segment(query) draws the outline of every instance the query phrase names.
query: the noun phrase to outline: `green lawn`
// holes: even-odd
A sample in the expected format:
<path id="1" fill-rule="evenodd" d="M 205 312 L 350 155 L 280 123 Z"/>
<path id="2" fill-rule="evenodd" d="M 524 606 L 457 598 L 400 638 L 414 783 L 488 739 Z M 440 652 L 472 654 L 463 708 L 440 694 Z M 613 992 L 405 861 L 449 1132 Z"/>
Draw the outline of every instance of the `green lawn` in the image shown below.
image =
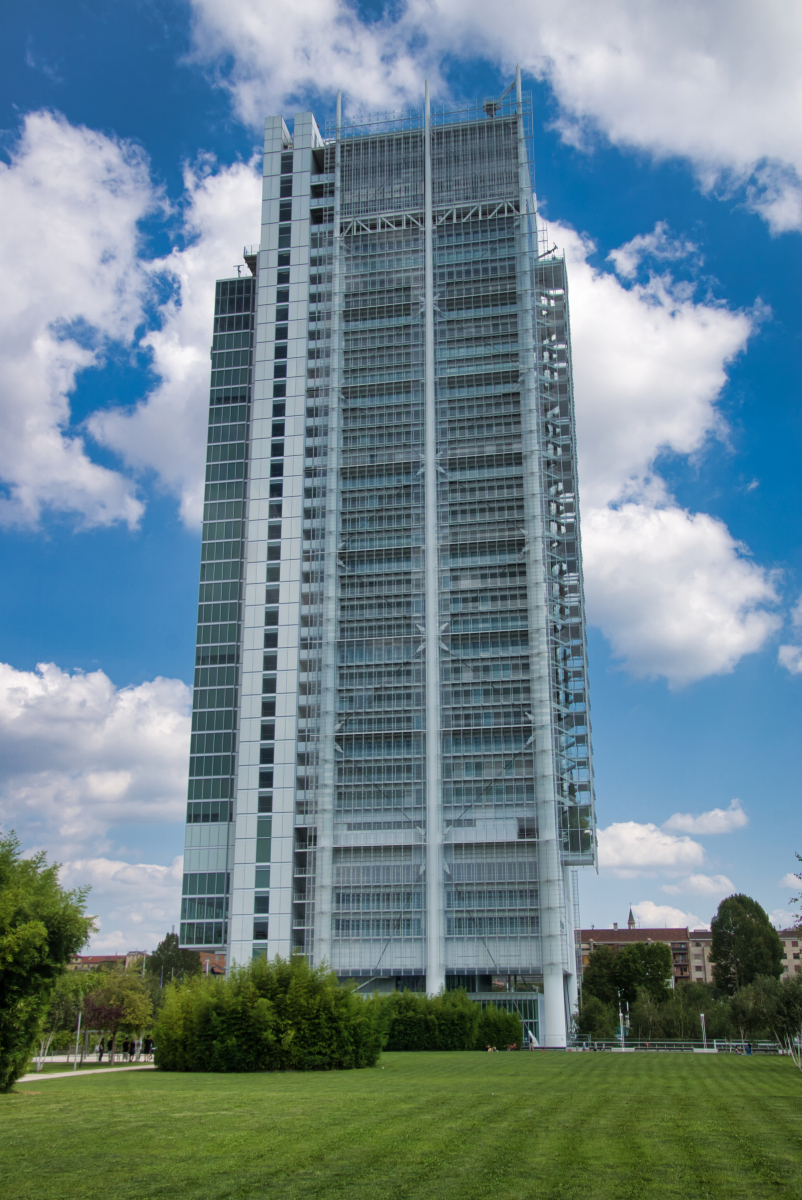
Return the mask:
<path id="1" fill-rule="evenodd" d="M 581 1197 L 585 1200 L 623 1200 L 628 1197 L 757 1198 L 802 1196 L 802 1076 L 788 1059 L 681 1055 L 412 1053 L 384 1055 L 377 1069 L 324 1074 L 190 1075 L 137 1072 L 19 1084 L 13 1094 L 0 1097 L 0 1148 L 4 1198 L 164 1197 L 200 1200 L 315 1197 L 528 1200 L 533 1197 Z"/>

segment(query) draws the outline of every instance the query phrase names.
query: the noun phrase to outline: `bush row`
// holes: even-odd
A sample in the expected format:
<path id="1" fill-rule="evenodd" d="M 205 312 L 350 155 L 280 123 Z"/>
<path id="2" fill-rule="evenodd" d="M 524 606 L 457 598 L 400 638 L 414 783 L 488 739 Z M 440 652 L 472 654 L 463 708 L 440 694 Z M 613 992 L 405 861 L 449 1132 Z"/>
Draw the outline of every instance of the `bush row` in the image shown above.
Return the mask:
<path id="1" fill-rule="evenodd" d="M 468 1050 L 522 1043 L 522 1027 L 518 1015 L 493 1008 L 482 1009 L 460 990 L 434 997 L 408 992 L 366 998 L 339 984 L 333 972 L 310 968 L 303 957 L 288 962 L 278 958 L 272 961 L 260 960 L 231 972 L 225 980 L 201 975 L 169 986 L 154 1029 L 157 1066 L 174 1071 L 209 1071 L 322 1070 L 359 1068 L 375 1065 L 383 1046 L 390 1050 Z"/>
<path id="2" fill-rule="evenodd" d="M 518 1015 L 493 1007 L 482 1008 L 463 991 L 457 990 L 433 997 L 411 992 L 396 992 L 381 998 L 381 1026 L 383 1031 L 385 1048 L 392 1051 L 483 1050 L 489 1045 L 497 1048 L 514 1044 L 521 1045 L 523 1034 L 521 1021 Z"/>

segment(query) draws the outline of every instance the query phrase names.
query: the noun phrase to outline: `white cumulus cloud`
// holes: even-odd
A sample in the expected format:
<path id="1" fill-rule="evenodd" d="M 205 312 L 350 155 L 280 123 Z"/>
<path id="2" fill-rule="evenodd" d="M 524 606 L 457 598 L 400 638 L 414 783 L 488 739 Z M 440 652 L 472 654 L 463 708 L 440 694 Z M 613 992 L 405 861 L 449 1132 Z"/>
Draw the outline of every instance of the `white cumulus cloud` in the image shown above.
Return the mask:
<path id="1" fill-rule="evenodd" d="M 607 870 L 621 878 L 631 878 L 644 873 L 653 874 L 657 872 L 679 873 L 701 865 L 705 856 L 704 848 L 687 836 L 675 836 L 650 823 L 643 824 L 632 821 L 615 823 L 598 831 L 599 865 L 602 870 Z"/>
<path id="2" fill-rule="evenodd" d="M 110 847 L 109 830 L 120 824 L 180 821 L 184 811 L 189 743 L 189 689 L 179 680 L 158 678 L 140 685 L 118 689 L 102 671 L 69 674 L 52 664 L 40 664 L 35 672 L 20 671 L 0 663 L 0 819 L 4 828 L 13 828 L 27 841 L 69 860 L 106 852 Z"/>
<path id="3" fill-rule="evenodd" d="M 232 275 L 245 243 L 259 242 L 261 179 L 253 164 L 236 163 L 220 170 L 207 159 L 197 168 L 184 170 L 183 231 L 188 245 L 148 264 L 149 273 L 172 277 L 175 294 L 160 308 L 161 327 L 146 334 L 141 344 L 152 353 L 152 367 L 161 379 L 157 386 L 132 409 L 104 409 L 92 415 L 87 424 L 94 438 L 115 451 L 133 471 L 155 471 L 163 487 L 179 497 L 183 520 L 192 525 L 201 519 L 208 401 L 214 279 Z"/>
<path id="4" fill-rule="evenodd" d="M 214 279 L 233 274 L 245 242 L 259 241 L 260 180 L 252 165 L 238 163 L 219 169 L 206 157 L 184 172 L 185 191 L 177 208 L 183 248 L 159 258 L 148 258 L 139 230 L 142 219 L 165 205 L 150 178 L 148 161 L 139 148 L 88 129 L 72 126 L 61 116 L 41 112 L 28 115 L 8 166 L 0 162 L 0 262 L 7 282 L 0 295 L 0 473 L 9 495 L 0 499 L 0 524 L 35 524 L 44 510 L 74 513 L 81 527 L 138 522 L 145 507 L 135 476 L 154 472 L 158 486 L 178 496 L 184 520 L 196 525 L 201 515 Z M 116 407 L 113 396 L 78 427 L 72 422 L 71 399 L 83 371 L 102 366 L 109 353 L 146 356 L 159 383 L 133 408 Z M 116 452 L 128 474 L 93 461 L 93 440 Z M 155 303 L 166 282 L 172 286 L 166 301 Z"/>
<path id="5" fill-rule="evenodd" d="M 144 863 L 133 863 L 104 857 L 78 858 L 63 862 L 60 874 L 61 883 L 66 887 L 92 886 L 87 906 L 88 911 L 101 913 L 98 932 L 91 938 L 91 950 L 96 953 L 126 952 L 131 949 L 152 950 L 179 919 L 183 861 L 179 855 L 167 866 Z"/>
<path id="6" fill-rule="evenodd" d="M 558 6 L 546 0 L 504 0 L 490 7 L 484 0 L 414 0 L 387 8 L 379 18 L 363 22 L 347 0 L 203 0 L 191 0 L 194 13 L 194 57 L 212 67 L 242 119 L 257 127 L 266 114 L 303 101 L 309 93 L 344 90 L 350 108 L 375 110 L 420 103 L 425 74 L 432 79 L 435 92 L 445 97 L 444 64 L 480 57 L 510 75 L 516 62 L 551 84 L 558 105 L 557 126 L 573 145 L 591 148 L 599 134 L 621 148 L 647 153 L 657 159 L 679 158 L 687 162 L 704 190 L 738 196 L 765 219 L 774 233 L 802 228 L 802 142 L 797 134 L 802 114 L 802 81 L 797 67 L 802 51 L 802 12 L 783 0 L 710 0 L 702 6 L 692 0 L 606 0 L 568 0 Z"/>
<path id="7" fill-rule="evenodd" d="M 684 457 L 699 454 L 709 438 L 724 429 L 716 404 L 727 380 L 727 366 L 743 351 L 760 313 L 733 312 L 721 304 L 695 298 L 692 287 L 674 284 L 669 276 L 651 276 L 648 282 L 626 286 L 615 275 L 596 270 L 589 261 L 594 245 L 564 226 L 553 225 L 550 232 L 566 252 L 569 270 L 585 579 L 590 621 L 600 626 L 630 673 L 639 677 L 665 677 L 673 687 L 732 670 L 743 655 L 760 650 L 781 622 L 772 610 L 778 598 L 773 575 L 751 559 L 747 550 L 715 516 L 687 511 L 673 500 L 655 466 L 660 454 L 667 451 Z"/>
<path id="8" fill-rule="evenodd" d="M 589 260 L 595 244 L 564 225 L 550 224 L 549 233 L 566 254 L 569 276 L 574 374 L 580 437 L 579 450 L 583 506 L 593 508 L 647 494 L 653 502 L 666 499 L 665 486 L 655 475 L 655 458 L 663 452 L 686 456 L 700 452 L 709 437 L 723 428 L 716 404 L 727 381 L 727 368 L 744 350 L 762 312 L 732 311 L 719 302 L 697 299 L 688 284 L 675 284 L 668 275 L 652 276 L 648 282 L 625 286 L 614 274 L 597 270 Z"/>
<path id="9" fill-rule="evenodd" d="M 135 526 L 144 510 L 133 482 L 118 472 L 93 462 L 81 431 L 71 426 L 70 400 L 79 372 L 101 364 L 110 343 L 132 339 L 149 285 L 138 258 L 140 221 L 159 204 L 143 154 L 135 146 L 69 123 L 53 113 L 28 114 L 9 164 L 0 163 L 0 264 L 4 280 L 0 300 L 0 478 L 9 492 L 0 502 L 0 523 L 35 524 L 45 508 L 77 514 L 83 526 L 100 526 L 122 521 Z"/>
<path id="10" fill-rule="evenodd" d="M 798 675 L 802 674 L 802 646 L 791 644 L 783 644 L 778 649 L 778 663 L 793 675 Z"/>
<path id="11" fill-rule="evenodd" d="M 91 941 L 94 950 L 152 949 L 177 920 L 180 907 L 181 857 L 165 865 L 121 859 L 115 826 L 140 826 L 145 839 L 153 837 L 153 830 L 178 822 L 185 815 L 190 691 L 180 680 L 158 678 L 136 686 L 117 688 L 102 671 L 65 673 L 51 662 L 28 673 L 0 663 L 0 828 L 15 830 L 26 847 L 47 849 L 49 860 L 62 862 L 62 881 L 70 887 L 91 885 L 87 911 L 100 915 L 100 930 Z"/>
<path id="12" fill-rule="evenodd" d="M 782 878 L 777 885 L 782 888 L 797 889 L 802 889 L 802 881 L 799 876 L 791 872 L 787 872 Z"/>
<path id="13" fill-rule="evenodd" d="M 749 819 L 739 799 L 733 799 L 727 809 L 715 808 L 697 815 L 676 813 L 663 823 L 663 829 L 672 833 L 683 833 L 699 835 L 724 834 L 748 825 Z"/>
<path id="14" fill-rule="evenodd" d="M 678 883 L 662 885 L 661 890 L 667 894 L 680 895 L 687 893 L 705 896 L 723 896 L 735 893 L 735 886 L 727 876 L 720 874 L 711 876 L 703 874 L 693 874 Z"/>
<path id="15" fill-rule="evenodd" d="M 703 923 L 700 917 L 693 913 L 668 905 L 657 904 L 649 900 L 645 900 L 631 906 L 633 914 L 638 926 L 642 928 L 674 928 L 709 929 L 709 924 Z"/>
<path id="16" fill-rule="evenodd" d="M 781 645 L 778 650 L 778 663 L 792 674 L 802 674 L 802 645 L 799 640 L 802 635 L 802 596 L 800 596 L 790 615 L 795 638 L 797 638 L 796 642 Z"/>
<path id="17" fill-rule="evenodd" d="M 672 237 L 665 221 L 659 221 L 651 233 L 637 235 L 629 241 L 611 252 L 608 257 L 613 263 L 618 274 L 627 279 L 634 279 L 643 259 L 676 260 L 698 253 L 698 246 L 686 239 Z"/>
<path id="18" fill-rule="evenodd" d="M 744 655 L 760 650 L 781 622 L 767 607 L 778 599 L 771 575 L 753 561 L 720 520 L 703 513 L 691 513 L 677 506 L 630 502 L 617 508 L 591 508 L 583 513 L 583 545 L 589 618 L 600 626 L 631 674 L 643 677 L 664 676 L 672 686 L 681 686 L 694 680 L 731 671 Z"/>
<path id="19" fill-rule="evenodd" d="M 257 128 L 268 113 L 281 111 L 283 105 L 304 105 L 310 93 L 329 94 L 347 88 L 350 106 L 375 111 L 420 101 L 425 73 L 438 83 L 437 51 L 428 52 L 425 38 L 416 33 L 417 14 L 402 11 L 398 21 L 389 16 L 369 23 L 362 22 L 352 6 L 341 0 L 242 0 L 223 5 L 214 0 L 191 0 L 194 13 L 194 60 L 217 67 L 216 80 L 228 89 L 240 118 Z M 436 4 L 431 15 L 437 16 Z"/>
<path id="20" fill-rule="evenodd" d="M 768 916 L 772 924 L 778 929 L 795 929 L 799 927 L 800 914 L 792 912 L 781 908 L 773 910 Z"/>

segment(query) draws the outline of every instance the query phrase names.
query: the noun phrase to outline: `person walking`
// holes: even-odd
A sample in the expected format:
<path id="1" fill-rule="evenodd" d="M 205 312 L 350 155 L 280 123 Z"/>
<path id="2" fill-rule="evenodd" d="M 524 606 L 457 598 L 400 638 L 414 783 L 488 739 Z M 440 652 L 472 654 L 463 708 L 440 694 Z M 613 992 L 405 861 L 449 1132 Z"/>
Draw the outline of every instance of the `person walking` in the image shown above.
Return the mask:
<path id="1" fill-rule="evenodd" d="M 103 1057 L 105 1050 L 105 1043 L 102 1037 L 98 1045 L 97 1044 L 98 1063 L 102 1062 Z"/>

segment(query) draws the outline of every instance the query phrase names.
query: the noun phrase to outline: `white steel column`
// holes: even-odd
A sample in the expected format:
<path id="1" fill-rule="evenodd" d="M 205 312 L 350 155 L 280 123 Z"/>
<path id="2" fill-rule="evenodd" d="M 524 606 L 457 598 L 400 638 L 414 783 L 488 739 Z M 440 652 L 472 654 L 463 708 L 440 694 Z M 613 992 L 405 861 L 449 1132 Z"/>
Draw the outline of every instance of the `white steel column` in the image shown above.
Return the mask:
<path id="1" fill-rule="evenodd" d="M 567 950 L 567 971 L 565 978 L 567 1025 L 570 1031 L 578 1006 L 578 994 L 577 963 L 574 914 L 577 904 L 575 889 L 578 885 L 576 877 L 569 866 L 563 868 L 565 904 L 565 938 Z"/>
<path id="2" fill-rule="evenodd" d="M 438 574 L 435 374 L 434 355 L 433 234 L 432 189 L 431 122 L 429 86 L 428 79 L 425 84 L 424 160 L 425 178 L 425 440 L 424 457 L 425 479 L 425 632 L 426 678 L 426 780 L 427 840 L 426 867 L 427 991 L 431 996 L 445 987 L 441 791 L 438 623 L 439 619 Z"/>
<path id="3" fill-rule="evenodd" d="M 335 735 L 336 731 L 336 684 L 338 563 L 339 465 L 341 238 L 340 233 L 341 190 L 340 183 L 342 94 L 338 90 L 336 105 L 336 126 L 332 276 L 332 328 L 329 388 L 325 535 L 322 634 L 323 671 L 321 701 L 322 767 L 321 787 L 317 791 L 319 810 L 316 816 L 317 838 L 315 882 L 315 929 L 314 964 L 332 963 L 332 879 L 334 802 L 336 787 Z"/>
<path id="4" fill-rule="evenodd" d="M 545 1026 L 540 1032 L 540 1044 L 548 1048 L 566 1046 L 566 1014 L 564 976 L 564 892 L 558 840 L 550 686 L 551 664 L 549 641 L 549 600 L 545 541 L 547 526 L 540 454 L 537 349 L 534 343 L 532 302 L 534 281 L 532 276 L 530 239 L 527 226 L 531 187 L 525 143 L 520 65 L 516 69 L 520 221 L 519 266 L 521 304 L 519 322 L 522 356 L 522 414 L 524 425 L 525 500 L 530 641 L 531 697 L 533 724 L 538 853 L 538 884 Z"/>

